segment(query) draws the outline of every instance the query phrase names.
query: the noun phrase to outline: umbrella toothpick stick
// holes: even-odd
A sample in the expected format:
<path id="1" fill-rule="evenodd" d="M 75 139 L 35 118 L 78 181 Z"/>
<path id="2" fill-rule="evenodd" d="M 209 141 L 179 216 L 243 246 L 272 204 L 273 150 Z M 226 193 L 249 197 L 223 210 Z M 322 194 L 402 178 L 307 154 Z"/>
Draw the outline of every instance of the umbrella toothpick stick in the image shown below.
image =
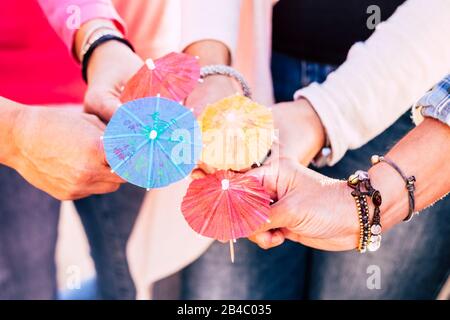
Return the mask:
<path id="1" fill-rule="evenodd" d="M 229 241 L 230 249 L 230 258 L 232 263 L 234 263 L 235 259 L 234 244 L 234 242 L 237 240 L 231 240 Z"/>

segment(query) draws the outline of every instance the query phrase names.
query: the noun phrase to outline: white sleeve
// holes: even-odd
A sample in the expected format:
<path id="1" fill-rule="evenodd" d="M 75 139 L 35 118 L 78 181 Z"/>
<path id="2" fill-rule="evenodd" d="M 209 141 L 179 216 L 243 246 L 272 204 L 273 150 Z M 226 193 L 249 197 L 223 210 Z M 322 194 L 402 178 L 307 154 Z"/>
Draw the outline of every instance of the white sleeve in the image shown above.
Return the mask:
<path id="1" fill-rule="evenodd" d="M 239 25 L 241 4 L 241 0 L 181 0 L 181 26 L 182 32 L 181 49 L 185 48 L 189 45 L 197 41 L 207 39 L 221 41 L 228 47 L 232 56 L 234 56 L 237 45 L 239 30 Z"/>
<path id="2" fill-rule="evenodd" d="M 409 0 L 401 6 L 386 22 L 379 24 L 373 35 L 366 42 L 355 44 L 349 52 L 346 62 L 330 75 L 322 85 L 316 83 L 296 92 L 295 98 L 304 97 L 309 100 L 317 112 L 326 130 L 332 149 L 332 154 L 328 164 L 332 165 L 341 159 L 347 150 L 360 147 L 382 132 L 400 117 L 422 95 L 450 71 L 450 0 Z"/>

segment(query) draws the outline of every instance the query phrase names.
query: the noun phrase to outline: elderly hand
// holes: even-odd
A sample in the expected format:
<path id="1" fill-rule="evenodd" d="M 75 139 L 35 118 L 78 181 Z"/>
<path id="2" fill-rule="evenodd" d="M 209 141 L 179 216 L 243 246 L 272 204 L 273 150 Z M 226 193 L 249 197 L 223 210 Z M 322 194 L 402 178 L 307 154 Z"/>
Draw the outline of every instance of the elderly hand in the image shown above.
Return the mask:
<path id="1" fill-rule="evenodd" d="M 323 146 L 325 142 L 325 133 L 320 119 L 309 102 L 305 99 L 300 99 L 295 101 L 279 103 L 274 106 L 272 110 L 274 119 L 275 130 L 278 130 L 278 142 L 272 149 L 272 154 L 269 160 L 279 157 L 285 157 L 291 159 L 304 165 L 308 165 Z"/>
<path id="2" fill-rule="evenodd" d="M 72 200 L 82 198 L 92 194 L 99 194 L 112 192 L 118 189 L 123 180 L 111 172 L 106 162 L 100 138 L 103 133 L 105 126 L 96 116 L 85 114 L 77 110 L 62 109 L 39 107 L 22 107 L 16 118 L 14 127 L 12 131 L 12 139 L 15 147 L 7 164 L 15 169 L 31 184 L 60 200 Z"/>
<path id="3" fill-rule="evenodd" d="M 291 160 L 280 159 L 279 164 L 275 166 L 264 166 L 253 170 L 248 173 L 259 178 L 276 202 L 271 207 L 270 223 L 263 226 L 251 239 L 261 247 L 267 249 L 281 244 L 285 238 L 315 248 L 333 251 L 350 250 L 357 247 L 359 239 L 359 224 L 355 204 L 351 194 L 351 189 L 347 186 L 345 181 L 341 181 L 329 178 L 309 169 L 303 167 Z"/>
<path id="4" fill-rule="evenodd" d="M 205 107 L 209 104 L 214 103 L 239 91 L 233 79 L 220 75 L 216 75 L 205 78 L 203 83 L 200 83 L 197 87 L 186 100 L 186 107 L 192 108 L 195 115 L 199 116 Z M 195 179 L 203 177 L 208 173 L 212 173 L 216 170 L 204 163 L 199 163 L 199 166 L 193 170 L 191 176 Z"/>
<path id="5" fill-rule="evenodd" d="M 105 122 L 108 122 L 118 107 L 122 104 L 119 98 L 121 93 L 121 89 L 143 64 L 143 61 L 131 50 L 126 45 L 116 41 L 108 41 L 95 49 L 90 59 L 87 70 L 88 86 L 84 103 L 86 112 L 96 115 Z"/>

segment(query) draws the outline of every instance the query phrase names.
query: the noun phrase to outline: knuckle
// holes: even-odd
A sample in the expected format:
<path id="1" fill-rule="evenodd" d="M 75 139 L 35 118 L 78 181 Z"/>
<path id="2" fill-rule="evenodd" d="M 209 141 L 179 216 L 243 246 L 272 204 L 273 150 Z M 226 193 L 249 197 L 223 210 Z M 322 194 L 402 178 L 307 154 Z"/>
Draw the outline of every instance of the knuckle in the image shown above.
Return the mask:
<path id="1" fill-rule="evenodd" d="M 87 169 L 87 165 L 85 165 L 85 167 L 74 174 L 74 184 L 73 188 L 75 192 L 79 190 L 78 189 L 83 187 L 84 185 L 89 183 L 92 181 L 93 175 L 91 171 Z"/>
<path id="2" fill-rule="evenodd" d="M 70 189 L 72 190 L 66 190 L 59 198 L 58 196 L 58 200 L 63 201 L 75 200 L 76 199 L 79 197 L 79 193 L 74 189 Z"/>
<path id="3" fill-rule="evenodd" d="M 112 184 L 109 191 L 111 192 L 115 192 L 119 190 L 120 186 L 120 184 Z"/>
<path id="4" fill-rule="evenodd" d="M 101 163 L 101 159 L 103 152 L 103 145 L 101 140 L 99 139 L 92 139 L 89 144 L 88 149 L 88 159 L 85 167 L 88 168 L 88 165 L 96 164 L 100 164 Z"/>

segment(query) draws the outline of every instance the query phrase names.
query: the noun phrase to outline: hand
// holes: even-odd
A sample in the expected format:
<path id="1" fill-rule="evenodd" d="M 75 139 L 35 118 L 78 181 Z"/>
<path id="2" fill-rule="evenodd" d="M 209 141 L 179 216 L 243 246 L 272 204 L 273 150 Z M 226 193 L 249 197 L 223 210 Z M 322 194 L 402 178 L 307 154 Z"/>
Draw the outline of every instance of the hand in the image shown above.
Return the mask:
<path id="1" fill-rule="evenodd" d="M 105 159 L 100 138 L 106 126 L 95 116 L 86 114 L 76 110 L 61 109 L 38 107 L 23 107 L 15 120 L 17 125 L 13 130 L 12 137 L 15 147 L 10 164 L 15 169 L 31 184 L 60 200 L 72 200 L 82 198 L 92 194 L 99 194 L 112 192 L 118 189 L 123 180 L 111 173 Z"/>
<path id="2" fill-rule="evenodd" d="M 309 102 L 305 99 L 300 99 L 295 101 L 276 104 L 272 109 L 274 118 L 275 129 L 278 130 L 278 142 L 272 150 L 271 156 L 267 161 L 279 157 L 284 157 L 289 158 L 306 166 L 310 163 L 323 146 L 325 142 L 325 133 L 320 119 Z"/>
<path id="3" fill-rule="evenodd" d="M 258 177 L 276 202 L 271 208 L 270 223 L 265 225 L 254 235 L 250 239 L 255 242 L 261 247 L 267 249 L 281 244 L 285 238 L 315 248 L 333 251 L 350 250 L 357 247 L 359 239 L 359 223 L 355 204 L 346 182 L 332 179 L 299 165 L 291 160 L 281 159 L 277 168 L 265 166 L 253 170 L 247 173 Z"/>
<path id="4" fill-rule="evenodd" d="M 188 108 L 192 108 L 195 115 L 199 116 L 207 105 L 218 101 L 239 91 L 239 87 L 232 78 L 221 75 L 214 75 L 206 78 L 203 83 L 199 84 L 186 100 L 185 104 Z M 199 57 L 199 64 L 202 66 L 219 64 L 226 65 L 231 65 L 231 53 L 226 44 L 219 41 L 209 39 L 205 39 L 189 44 L 182 52 Z M 200 163 L 198 168 L 193 170 L 191 177 L 195 179 L 202 178 L 208 173 L 212 173 L 216 170 L 204 163 Z"/>
<path id="5" fill-rule="evenodd" d="M 199 84 L 186 100 L 186 105 L 188 108 L 192 108 L 195 115 L 199 116 L 204 109 L 209 104 L 214 103 L 239 91 L 239 89 L 235 83 L 234 80 L 228 77 L 220 75 L 216 75 L 205 78 L 203 83 Z M 204 163 L 200 163 L 198 168 L 194 169 L 191 175 L 194 179 L 197 179 L 203 177 L 208 173 L 212 173 L 216 170 Z"/>
<path id="6" fill-rule="evenodd" d="M 137 71 L 143 65 L 143 61 L 131 50 L 126 45 L 116 41 L 108 41 L 94 50 L 88 65 L 87 75 L 88 79 L 88 88 L 85 97 L 85 112 L 96 115 L 105 122 L 108 122 L 118 107 L 122 104 L 119 98 L 123 87 L 126 83 Z"/>

